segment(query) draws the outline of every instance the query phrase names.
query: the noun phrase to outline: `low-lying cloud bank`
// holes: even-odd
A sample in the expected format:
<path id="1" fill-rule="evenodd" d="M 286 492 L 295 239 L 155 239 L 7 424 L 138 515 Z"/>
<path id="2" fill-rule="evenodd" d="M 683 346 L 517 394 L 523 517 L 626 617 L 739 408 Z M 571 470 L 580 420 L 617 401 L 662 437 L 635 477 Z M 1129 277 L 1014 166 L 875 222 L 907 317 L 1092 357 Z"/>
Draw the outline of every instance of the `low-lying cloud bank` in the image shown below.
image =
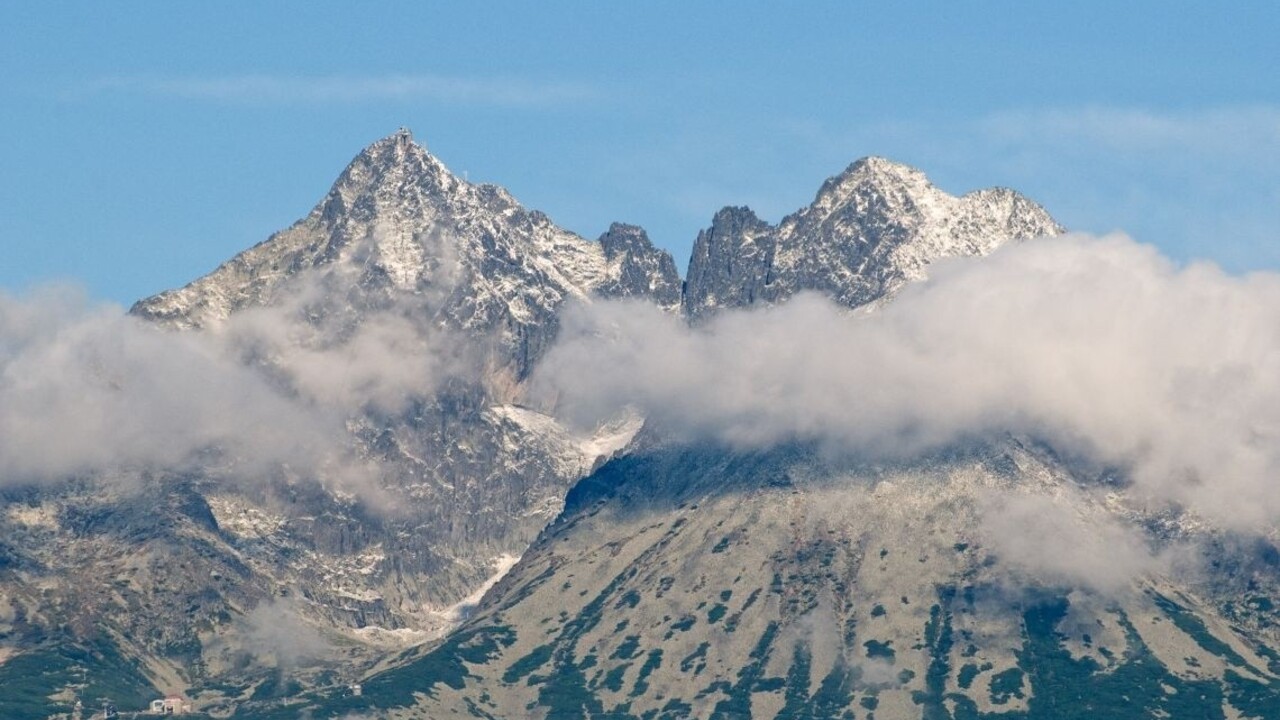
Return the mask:
<path id="1" fill-rule="evenodd" d="M 1118 234 L 1099 238 L 1076 235 L 1011 245 L 986 258 L 940 262 L 932 268 L 930 281 L 907 287 L 894 301 L 872 313 L 850 312 L 816 296 L 801 296 L 778 308 L 724 313 L 705 327 L 690 330 L 681 320 L 636 302 L 596 303 L 567 313 L 560 341 L 541 365 L 536 384 L 569 420 L 588 425 L 631 405 L 669 432 L 754 447 L 795 439 L 818 440 L 839 451 L 899 457 L 960 441 L 1011 432 L 1040 436 L 1062 449 L 1126 468 L 1137 491 L 1155 501 L 1182 505 L 1231 528 L 1280 521 L 1280 273 L 1229 276 L 1210 264 L 1178 267 L 1156 251 Z"/>
<path id="2" fill-rule="evenodd" d="M 0 296 L 0 484 L 52 481 L 74 474 L 121 467 L 180 468 L 200 449 L 220 448 L 245 471 L 256 472 L 272 461 L 310 465 L 324 440 L 333 437 L 333 423 L 290 402 L 272 389 L 263 376 L 238 363 L 229 361 L 218 345 L 198 333 L 169 333 L 125 315 L 117 306 L 90 307 L 74 289 L 45 289 L 21 300 Z"/>
<path id="3" fill-rule="evenodd" d="M 1079 512 L 1086 505 L 1078 497 L 1064 502 L 1040 494 L 993 493 L 982 499 L 980 540 L 999 557 L 1006 571 L 1028 574 L 1053 585 L 1088 589 L 1104 595 L 1119 595 L 1129 588 L 1134 578 L 1155 574 L 1184 574 L 1197 568 L 1195 549 L 1186 543 L 1167 544 L 1157 548 L 1141 527 L 1106 512 Z"/>
<path id="4" fill-rule="evenodd" d="M 0 486 L 52 482 L 79 475 L 114 477 L 112 470 L 200 470 L 218 476 L 250 481 L 284 471 L 349 491 L 377 490 L 369 464 L 360 458 L 346 423 L 363 412 L 398 413 L 409 398 L 428 396 L 446 376 L 460 369 L 467 346 L 441 332 L 428 339 L 401 307 L 386 307 L 344 333 L 309 321 L 306 288 L 288 303 L 243 312 L 228 322 L 202 332 L 174 332 L 128 315 L 119 306 L 91 305 L 73 288 L 45 288 L 21 299 L 0 294 Z"/>
<path id="5" fill-rule="evenodd" d="M 1229 276 L 1211 265 L 1176 266 L 1150 247 L 1117 236 L 1070 236 L 1012 245 L 986 258 L 938 263 L 930 275 L 875 312 L 849 311 L 816 296 L 803 296 L 776 308 L 726 312 L 697 330 L 643 302 L 599 302 L 567 311 L 560 338 L 535 374 L 533 390 L 568 420 L 589 426 L 631 407 L 671 433 L 752 447 L 812 439 L 838 451 L 893 458 L 1008 432 L 1028 434 L 1127 471 L 1135 491 L 1156 503 L 1180 504 L 1228 528 L 1251 530 L 1280 519 L 1280 273 Z M 42 482 L 123 467 L 174 469 L 206 462 L 211 448 L 231 475 L 250 476 L 287 466 L 300 474 L 327 476 L 368 472 L 354 454 L 348 420 L 369 411 L 395 414 L 409 397 L 429 397 L 446 377 L 477 377 L 484 357 L 479 346 L 422 322 L 415 308 L 390 305 L 357 321 L 335 309 L 333 328 L 315 324 L 311 292 L 300 291 L 295 302 L 241 313 L 226 324 L 203 332 L 169 332 L 128 316 L 118 307 L 92 307 L 73 291 L 48 289 L 21 299 L 0 295 L 0 484 Z"/>

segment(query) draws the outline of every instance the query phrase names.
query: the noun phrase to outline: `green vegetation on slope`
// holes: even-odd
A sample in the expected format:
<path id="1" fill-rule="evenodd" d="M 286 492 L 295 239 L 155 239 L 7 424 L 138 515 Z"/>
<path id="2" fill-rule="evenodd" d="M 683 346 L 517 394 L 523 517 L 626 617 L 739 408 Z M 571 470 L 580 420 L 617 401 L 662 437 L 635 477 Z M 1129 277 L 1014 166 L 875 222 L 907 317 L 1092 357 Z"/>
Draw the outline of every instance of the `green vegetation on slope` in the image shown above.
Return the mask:
<path id="1" fill-rule="evenodd" d="M 71 685 L 75 687 L 74 694 L 83 701 L 86 708 L 96 707 L 103 699 L 109 699 L 122 710 L 142 710 L 158 693 L 136 664 L 122 655 L 114 643 L 102 637 L 83 642 L 66 641 L 52 647 L 21 653 L 0 664 L 0 718 L 44 718 L 55 712 L 69 712 L 69 705 L 53 701 L 48 697 Z"/>

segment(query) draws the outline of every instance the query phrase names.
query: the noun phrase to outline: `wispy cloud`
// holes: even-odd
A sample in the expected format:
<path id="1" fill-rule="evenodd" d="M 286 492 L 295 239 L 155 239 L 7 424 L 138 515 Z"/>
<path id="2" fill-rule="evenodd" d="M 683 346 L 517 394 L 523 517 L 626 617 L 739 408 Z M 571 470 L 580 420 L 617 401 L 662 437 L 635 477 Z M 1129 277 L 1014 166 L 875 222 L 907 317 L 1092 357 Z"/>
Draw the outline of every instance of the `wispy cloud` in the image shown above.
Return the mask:
<path id="1" fill-rule="evenodd" d="M 337 104 L 384 101 L 393 102 L 429 102 L 445 104 L 514 107 L 535 107 L 577 103 L 600 97 L 600 89 L 583 83 L 522 78 L 486 78 L 419 74 L 296 76 L 264 74 L 209 76 L 117 75 L 95 79 L 79 90 L 91 93 L 131 93 L 219 103 L 272 104 Z"/>
<path id="2" fill-rule="evenodd" d="M 1114 106 L 1020 108 L 993 112 L 967 119 L 951 119 L 944 123 L 905 118 L 835 127 L 806 118 L 785 122 L 779 130 L 816 153 L 844 157 L 864 153 L 904 153 L 938 164 L 964 166 L 1026 167 L 1033 164 L 1038 173 L 1056 167 L 1058 172 L 1078 165 L 1095 166 L 1098 159 L 1109 169 L 1121 166 L 1127 168 L 1174 165 L 1189 160 L 1237 172 L 1274 171 L 1276 159 L 1280 159 L 1280 105 L 1243 105 L 1211 107 L 1180 111 Z"/>
<path id="3" fill-rule="evenodd" d="M 1180 109 L 1114 105 L 1010 108 L 963 119 L 932 120 L 911 118 L 836 126 L 808 119 L 791 121 L 780 128 L 801 151 L 820 156 L 831 168 L 863 154 L 885 154 L 922 167 L 947 190 L 960 192 L 995 183 L 1016 188 L 1038 200 L 1069 228 L 1102 232 L 1120 228 L 1144 240 L 1160 240 L 1164 249 L 1179 260 L 1208 257 L 1234 270 L 1274 267 L 1280 258 L 1280 104 L 1242 104 Z"/>
<path id="4" fill-rule="evenodd" d="M 1237 155 L 1260 162 L 1270 162 L 1280 155 L 1280 107 L 1264 106 L 1220 107 L 1181 112 L 1157 112 L 1136 108 L 1103 107 L 1023 110 L 994 113 L 977 122 L 978 130 L 993 140 L 1010 143 L 1037 145 L 1086 143 L 1092 146 L 1122 153 L 1160 151 L 1201 154 L 1208 153 Z"/>

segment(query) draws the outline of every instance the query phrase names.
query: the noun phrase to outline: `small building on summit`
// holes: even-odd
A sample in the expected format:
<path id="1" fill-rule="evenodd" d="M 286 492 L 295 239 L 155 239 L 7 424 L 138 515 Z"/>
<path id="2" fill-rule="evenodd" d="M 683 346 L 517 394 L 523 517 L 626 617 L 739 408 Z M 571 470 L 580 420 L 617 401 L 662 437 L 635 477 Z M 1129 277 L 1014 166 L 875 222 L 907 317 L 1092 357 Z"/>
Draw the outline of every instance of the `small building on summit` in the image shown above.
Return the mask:
<path id="1" fill-rule="evenodd" d="M 181 696 L 174 695 L 159 699 L 153 700 L 150 705 L 150 713 L 160 715 L 173 715 L 186 714 L 192 712 L 192 706 L 189 700 Z"/>

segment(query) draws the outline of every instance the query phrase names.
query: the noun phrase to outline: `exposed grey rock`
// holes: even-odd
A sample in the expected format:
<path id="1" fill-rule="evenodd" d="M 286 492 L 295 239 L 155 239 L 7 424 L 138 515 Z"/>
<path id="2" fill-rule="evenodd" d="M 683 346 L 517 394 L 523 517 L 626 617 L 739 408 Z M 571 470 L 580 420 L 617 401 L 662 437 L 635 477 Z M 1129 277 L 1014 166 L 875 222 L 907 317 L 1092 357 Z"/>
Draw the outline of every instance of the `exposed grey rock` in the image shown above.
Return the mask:
<path id="1" fill-rule="evenodd" d="M 684 299 L 684 309 L 691 318 L 696 319 L 719 307 L 746 307 L 763 298 L 770 276 L 775 248 L 774 228 L 759 218 L 748 207 L 726 207 L 714 215 L 711 227 L 700 232 L 694 244 L 688 271 Z"/>
<path id="2" fill-rule="evenodd" d="M 637 226 L 615 223 L 598 239 L 611 266 L 617 264 L 616 277 L 597 289 L 597 293 L 604 297 L 635 297 L 649 299 L 664 308 L 675 308 L 680 305 L 682 286 L 674 261 L 668 252 L 655 248 L 643 229 Z"/>
<path id="3" fill-rule="evenodd" d="M 979 190 L 957 198 L 934 187 L 920 170 L 871 156 L 854 162 L 842 173 L 825 181 L 812 204 L 784 218 L 776 228 L 764 223 L 746 208 L 726 208 L 715 215 L 711 228 L 700 233 L 693 249 L 684 301 L 684 311 L 694 321 L 721 309 L 782 301 L 803 290 L 818 291 L 847 306 L 856 307 L 888 297 L 908 281 L 923 279 L 927 265 L 944 257 L 984 255 L 1007 242 L 1064 232 L 1041 206 L 1008 189 Z"/>
<path id="4" fill-rule="evenodd" d="M 326 196 L 305 218 L 185 287 L 142 300 L 132 308 L 133 314 L 180 328 L 200 328 L 223 321 L 242 309 L 279 303 L 296 290 L 294 280 L 307 270 L 342 271 L 327 296 L 337 311 L 360 313 L 387 307 L 399 295 L 410 294 L 422 300 L 420 323 L 440 323 L 499 343 L 501 364 L 510 364 L 518 377 L 524 378 L 556 333 L 556 309 L 569 297 L 585 299 L 595 294 L 655 297 L 668 305 L 677 279 L 669 254 L 655 249 L 639 229 L 615 225 L 600 243 L 590 242 L 553 224 L 542 212 L 526 210 L 500 186 L 471 184 L 455 176 L 404 129 L 366 148 L 349 165 Z"/>

